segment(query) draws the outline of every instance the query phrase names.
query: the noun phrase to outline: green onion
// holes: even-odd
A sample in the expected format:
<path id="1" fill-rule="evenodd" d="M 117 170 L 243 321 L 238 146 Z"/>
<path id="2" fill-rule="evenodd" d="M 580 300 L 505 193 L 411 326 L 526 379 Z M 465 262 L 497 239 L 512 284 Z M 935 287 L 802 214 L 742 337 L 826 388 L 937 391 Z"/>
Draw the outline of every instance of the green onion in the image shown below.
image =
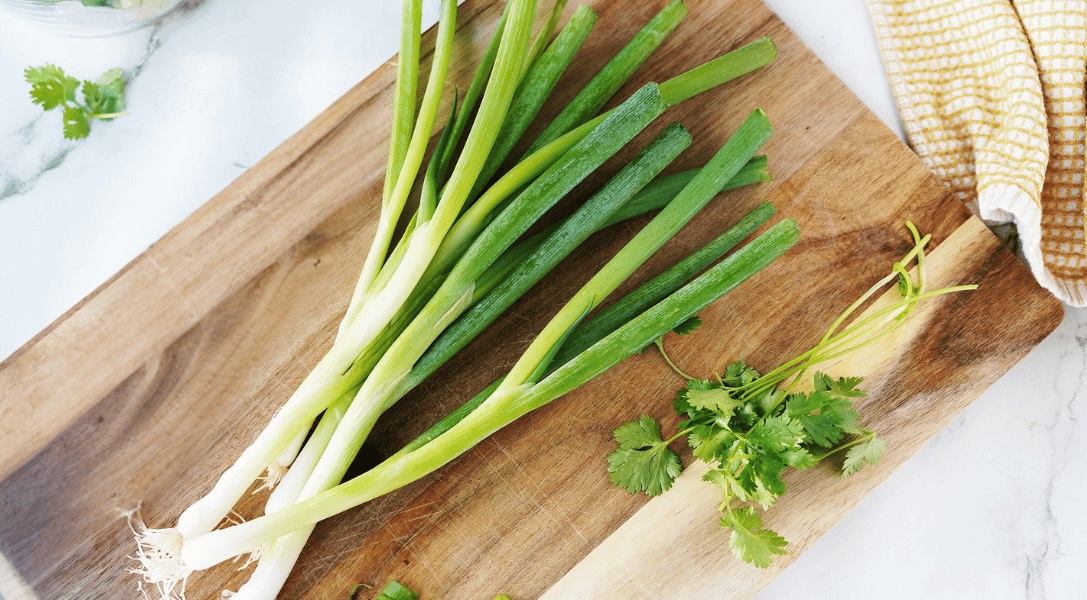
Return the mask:
<path id="1" fill-rule="evenodd" d="M 397 83 L 393 108 L 393 127 L 390 139 L 390 149 L 383 194 L 383 203 L 390 197 L 411 140 L 415 110 L 420 48 L 421 0 L 403 2 L 401 40 L 397 72 Z"/>
<path id="2" fill-rule="evenodd" d="M 239 590 L 236 599 L 273 598 L 281 588 L 317 520 L 422 476 L 525 412 L 558 397 L 648 343 L 636 341 L 723 294 L 795 242 L 795 227 L 777 226 L 685 287 L 678 287 L 754 230 L 773 210 L 763 206 L 720 239 L 581 326 L 598 305 L 721 190 L 768 180 L 765 157 L 753 156 L 771 132 L 766 116 L 757 109 L 703 169 L 658 177 L 690 142 L 690 135 L 678 124 L 670 125 L 577 210 L 557 224 L 527 235 L 546 212 L 635 138 L 669 106 L 772 61 L 774 49 L 768 39 L 755 42 L 659 85 L 647 83 L 614 109 L 595 115 L 687 13 L 682 2 L 673 2 L 647 24 L 550 125 L 525 158 L 503 170 L 504 163 L 583 44 L 597 16 L 582 6 L 552 40 L 565 0 L 557 2 L 540 34 L 532 41 L 536 0 L 510 0 L 463 99 L 454 91 L 453 108 L 423 170 L 446 81 L 456 21 L 456 0 L 443 0 L 430 75 L 422 98 L 418 99 L 420 0 L 404 0 L 402 38 L 387 169 L 377 230 L 334 343 L 264 429 L 203 497 L 180 514 L 176 529 L 142 530 L 139 553 L 171 571 L 162 579 L 147 566 L 137 571 L 173 590 L 171 580 L 265 544 L 251 581 Z M 339 483 L 379 416 L 480 332 L 593 232 L 651 211 L 660 212 L 562 307 L 505 377 L 386 462 L 347 483 Z M 266 467 L 272 491 L 263 516 L 237 526 L 215 529 Z M 419 204 L 409 219 L 402 214 L 409 196 L 418 192 Z M 393 230 L 403 220 L 408 225 L 397 240 Z M 276 471 L 294 460 L 281 480 Z"/>
<path id="3" fill-rule="evenodd" d="M 613 290 L 639 266 L 687 223 L 755 153 L 769 139 L 772 130 L 764 112 L 757 109 L 751 113 L 738 130 L 687 186 L 608 263 L 571 300 L 536 338 L 499 388 L 499 393 L 503 388 L 521 385 L 529 380 L 529 374 L 536 370 L 548 350 L 555 345 L 557 338 L 571 328 L 580 317 Z"/>
<path id="4" fill-rule="evenodd" d="M 767 265 L 796 243 L 799 235 L 794 220 L 782 221 L 692 282 L 592 346 L 536 384 L 528 383 L 496 390 L 473 411 L 444 433 L 412 452 L 396 456 L 338 486 L 279 511 L 187 540 L 182 552 L 186 563 L 197 568 L 206 568 L 241 553 L 254 551 L 262 544 L 399 488 L 440 468 L 504 426 L 528 412 L 564 395 L 657 339 Z"/>
<path id="5" fill-rule="evenodd" d="M 397 386 L 418 358 L 449 323 L 467 309 L 474 292 L 475 280 L 483 274 L 490 263 L 556 201 L 627 143 L 664 109 L 655 85 L 650 84 L 634 95 L 587 137 L 524 191 L 473 243 L 416 318 L 384 353 L 366 380 L 333 436 L 302 492 L 303 497 L 331 486 L 341 478 L 379 416 L 398 398 Z M 678 149 L 645 178 L 646 182 L 678 153 Z"/>
<path id="6" fill-rule="evenodd" d="M 393 231 L 420 167 L 436 117 L 452 51 L 456 17 L 456 0 L 443 0 L 441 10 L 432 68 L 417 120 L 406 149 L 401 150 L 399 146 L 404 136 L 399 129 L 400 114 L 394 114 L 394 122 L 398 124 L 389 160 L 396 160 L 399 165 L 390 193 L 384 197 L 375 237 L 360 280 L 360 287 L 367 289 L 376 275 L 393 235 Z M 403 99 L 398 88 L 396 111 L 410 113 L 406 103 L 414 101 L 405 90 Z M 418 0 L 413 0 L 413 18 L 418 18 Z M 418 53 L 418 35 L 413 35 L 413 53 Z"/>
<path id="7" fill-rule="evenodd" d="M 432 219 L 417 225 L 397 270 L 382 289 L 368 296 L 364 309 L 368 318 L 354 320 L 344 329 L 336 342 L 256 440 L 220 478 L 211 492 L 184 511 L 178 521 L 178 528 L 183 537 L 211 530 L 222 520 L 248 487 L 298 432 L 333 401 L 341 397 L 364 376 L 355 366 L 358 355 L 377 338 L 398 312 L 415 287 L 461 207 L 469 188 L 497 134 L 496 121 L 501 122 L 516 86 L 522 60 L 527 48 L 535 2 L 528 0 L 510 0 L 509 17 L 502 33 L 502 40 L 493 71 L 479 109 L 480 115 L 465 142 L 465 147 L 455 167 Z"/>
<path id="8" fill-rule="evenodd" d="M 543 397 L 530 392 L 535 386 L 534 380 L 546 372 L 549 361 L 571 330 L 598 301 L 613 290 L 638 266 L 678 231 L 755 153 L 770 135 L 770 128 L 763 111 L 756 110 L 688 185 L 615 256 L 563 306 L 536 338 L 493 393 L 461 421 L 439 437 L 401 459 L 410 463 L 395 468 L 390 481 L 404 485 L 450 460 L 484 437 L 527 412 L 523 407 L 540 401 Z M 297 504 L 249 522 L 187 539 L 183 552 L 184 562 L 194 568 L 206 568 L 237 554 L 254 550 L 257 546 L 316 521 L 296 516 L 294 528 L 283 530 L 284 524 L 274 524 L 253 538 L 245 537 L 245 531 L 258 528 L 252 524 L 263 521 L 277 523 L 281 514 L 294 514 L 295 508 L 328 494 L 327 488 L 345 471 L 344 456 L 353 457 L 359 442 L 356 426 L 368 431 L 373 421 L 360 421 L 346 429 L 345 437 L 352 436 L 342 445 L 337 445 L 338 427 L 325 455 L 329 456 L 329 468 L 323 470 L 320 463 L 304 489 Z M 584 356 L 623 331 L 628 323 L 558 369 L 543 381 L 549 381 L 574 364 L 582 365 Z M 577 377 L 559 379 L 571 386 L 541 401 L 546 402 L 566 393 L 588 379 L 580 378 L 586 367 L 580 365 Z M 650 339 L 635 347 L 611 348 L 607 361 L 636 352 L 649 343 Z M 445 447 L 444 460 L 437 464 L 428 449 Z M 363 388 L 364 393 L 372 382 L 399 381 L 401 377 L 394 374 L 391 379 L 380 377 L 368 379 Z M 346 424 L 359 404 L 356 399 L 345 418 Z M 373 390 L 377 395 L 389 388 L 387 383 Z M 611 122 L 623 113 L 621 108 L 605 122 Z M 392 365 L 402 365 L 402 356 L 391 360 Z M 367 492 L 364 498 L 348 507 L 375 497 Z M 423 466 L 416 466 L 412 457 L 421 457 Z M 235 539 L 228 531 L 242 529 Z M 685 297 L 682 290 L 670 296 Z M 387 399 L 378 395 L 377 405 Z M 630 334 L 623 334 L 620 339 L 631 339 Z M 657 327 L 662 321 L 657 319 L 651 322 Z M 381 487 L 383 493 L 395 488 Z M 688 313 L 700 310 L 701 305 Z"/>
<path id="9" fill-rule="evenodd" d="M 574 335 L 563 346 L 562 351 L 556 358 L 557 364 L 562 364 L 605 335 L 658 302 L 731 249 L 752 233 L 776 212 L 776 208 L 768 202 L 763 202 L 731 228 L 692 254 L 588 320 L 577 328 Z"/>

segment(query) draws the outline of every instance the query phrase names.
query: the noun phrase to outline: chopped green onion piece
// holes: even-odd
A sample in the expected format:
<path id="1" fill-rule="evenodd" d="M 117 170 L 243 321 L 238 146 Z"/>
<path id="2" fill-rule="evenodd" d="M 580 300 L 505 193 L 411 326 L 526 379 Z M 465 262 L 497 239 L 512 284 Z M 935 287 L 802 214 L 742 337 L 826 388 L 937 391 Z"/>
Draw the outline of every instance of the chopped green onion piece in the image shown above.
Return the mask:
<path id="1" fill-rule="evenodd" d="M 373 600 L 419 600 L 419 594 L 408 588 L 393 580 L 388 583 Z"/>

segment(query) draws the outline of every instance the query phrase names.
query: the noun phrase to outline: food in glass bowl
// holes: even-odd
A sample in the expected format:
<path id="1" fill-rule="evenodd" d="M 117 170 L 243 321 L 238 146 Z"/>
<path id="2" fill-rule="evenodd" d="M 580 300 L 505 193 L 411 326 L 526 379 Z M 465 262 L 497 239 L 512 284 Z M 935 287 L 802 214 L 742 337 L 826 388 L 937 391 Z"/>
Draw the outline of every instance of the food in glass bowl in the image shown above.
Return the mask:
<path id="1" fill-rule="evenodd" d="M 84 37 L 104 36 L 127 32 L 152 23 L 187 0 L 0 0 L 0 6 L 50 32 L 59 34 Z"/>

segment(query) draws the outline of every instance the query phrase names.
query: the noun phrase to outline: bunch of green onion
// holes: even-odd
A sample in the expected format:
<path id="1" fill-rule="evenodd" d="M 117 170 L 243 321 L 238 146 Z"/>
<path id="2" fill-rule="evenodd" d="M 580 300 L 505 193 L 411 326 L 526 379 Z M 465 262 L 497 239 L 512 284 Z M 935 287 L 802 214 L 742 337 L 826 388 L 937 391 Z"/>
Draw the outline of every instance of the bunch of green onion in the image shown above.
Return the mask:
<path id="1" fill-rule="evenodd" d="M 452 50 L 457 7 L 455 0 L 443 0 L 429 79 L 420 102 L 415 88 L 419 73 L 421 0 L 405 0 L 400 58 L 389 159 L 377 232 L 335 343 L 260 434 L 206 494 L 181 514 L 174 529 L 138 528 L 138 573 L 166 597 L 180 595 L 190 573 L 247 553 L 258 557 L 256 570 L 234 598 L 274 598 L 288 576 L 315 523 L 412 482 L 436 470 L 518 417 L 567 393 L 659 338 L 784 253 L 798 238 L 795 222 L 783 220 L 718 263 L 718 259 L 757 229 L 775 212 L 769 203 L 760 206 L 711 243 L 628 296 L 588 318 L 594 309 L 721 190 L 768 180 L 765 157 L 755 155 L 772 133 L 765 113 L 755 109 L 703 168 L 662 177 L 660 173 L 691 143 L 689 133 L 676 123 L 667 127 L 570 216 L 529 236 L 527 232 L 543 214 L 673 105 L 770 62 L 777 52 L 769 39 L 759 40 L 660 84 L 647 84 L 609 112 L 599 111 L 687 13 L 681 1 L 670 3 L 627 44 L 543 131 L 520 160 L 508 159 L 595 23 L 595 14 L 583 5 L 555 35 L 565 1 L 556 3 L 542 32 L 532 41 L 536 0 L 510 0 L 475 77 L 446 124 L 424 170 L 424 158 L 437 115 Z M 347 481 L 341 480 L 380 415 L 463 347 L 594 231 L 651 211 L 659 212 L 561 308 L 506 375 L 384 462 Z M 219 528 L 237 502 L 264 474 L 271 492 L 264 516 Z M 419 195 L 414 214 L 403 214 L 411 194 Z M 408 223 L 402 234 L 394 234 L 402 219 Z"/>

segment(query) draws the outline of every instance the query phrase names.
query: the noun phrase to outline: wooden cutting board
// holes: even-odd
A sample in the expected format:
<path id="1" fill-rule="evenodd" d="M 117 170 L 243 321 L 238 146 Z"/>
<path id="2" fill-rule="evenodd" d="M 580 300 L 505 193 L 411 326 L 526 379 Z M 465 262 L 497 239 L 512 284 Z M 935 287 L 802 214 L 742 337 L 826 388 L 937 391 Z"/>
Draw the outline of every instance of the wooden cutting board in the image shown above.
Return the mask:
<path id="1" fill-rule="evenodd" d="M 909 248 L 905 219 L 935 236 L 930 266 L 945 283 L 979 283 L 979 291 L 947 297 L 918 318 L 920 324 L 859 364 L 834 367 L 867 377 L 863 422 L 883 432 L 890 446 L 884 462 L 843 483 L 823 468 L 789 476 L 790 496 L 769 513 L 770 524 L 792 541 L 790 556 L 761 572 L 727 557 L 713 504 L 691 477 L 652 503 L 611 486 L 604 471 L 613 428 L 648 412 L 671 426 L 670 399 L 680 382 L 653 351 L 634 357 L 567 397 L 515 422 L 445 469 L 413 485 L 319 525 L 281 598 L 345 598 L 357 582 L 380 586 L 394 577 L 431 599 L 538 598 L 590 597 L 603 584 L 615 584 L 608 598 L 744 597 L 765 584 L 1060 323 L 1063 310 L 893 135 L 757 0 L 689 0 L 690 15 L 619 97 L 648 80 L 662 80 L 765 34 L 777 41 L 781 55 L 771 66 L 673 109 L 649 133 L 676 119 L 689 127 L 696 142 L 673 167 L 693 168 L 720 146 L 749 110 L 761 105 L 774 123 L 776 134 L 766 147 L 775 181 L 720 196 L 635 277 L 634 286 L 722 230 L 758 202 L 768 199 L 800 224 L 802 239 L 790 254 L 705 311 L 699 333 L 667 342 L 686 371 L 706 375 L 741 357 L 764 371 L 814 344 L 831 320 Z M 0 548 L 42 599 L 136 597 L 136 578 L 126 571 L 134 545 L 119 511 L 140 505 L 149 526 L 169 526 L 247 444 L 330 344 L 372 234 L 380 192 L 394 71 L 386 65 L 370 76 L 0 366 Z M 504 371 L 564 298 L 633 233 L 636 224 L 623 224 L 592 239 L 465 351 L 383 418 L 359 459 L 359 469 L 374 462 Z M 546 112 L 551 115 L 666 1 L 589 0 L 601 19 Z M 469 0 L 460 8 L 458 60 L 450 76 L 462 89 L 502 7 L 498 0 Z M 219 598 L 220 589 L 236 589 L 247 573 L 227 564 L 189 580 L 189 599 Z M 689 576 L 660 568 L 691 548 L 705 573 L 698 591 L 683 587 Z M 262 497 L 254 494 L 239 508 L 243 516 L 258 511 Z M 623 154 L 631 157 L 645 136 Z"/>

